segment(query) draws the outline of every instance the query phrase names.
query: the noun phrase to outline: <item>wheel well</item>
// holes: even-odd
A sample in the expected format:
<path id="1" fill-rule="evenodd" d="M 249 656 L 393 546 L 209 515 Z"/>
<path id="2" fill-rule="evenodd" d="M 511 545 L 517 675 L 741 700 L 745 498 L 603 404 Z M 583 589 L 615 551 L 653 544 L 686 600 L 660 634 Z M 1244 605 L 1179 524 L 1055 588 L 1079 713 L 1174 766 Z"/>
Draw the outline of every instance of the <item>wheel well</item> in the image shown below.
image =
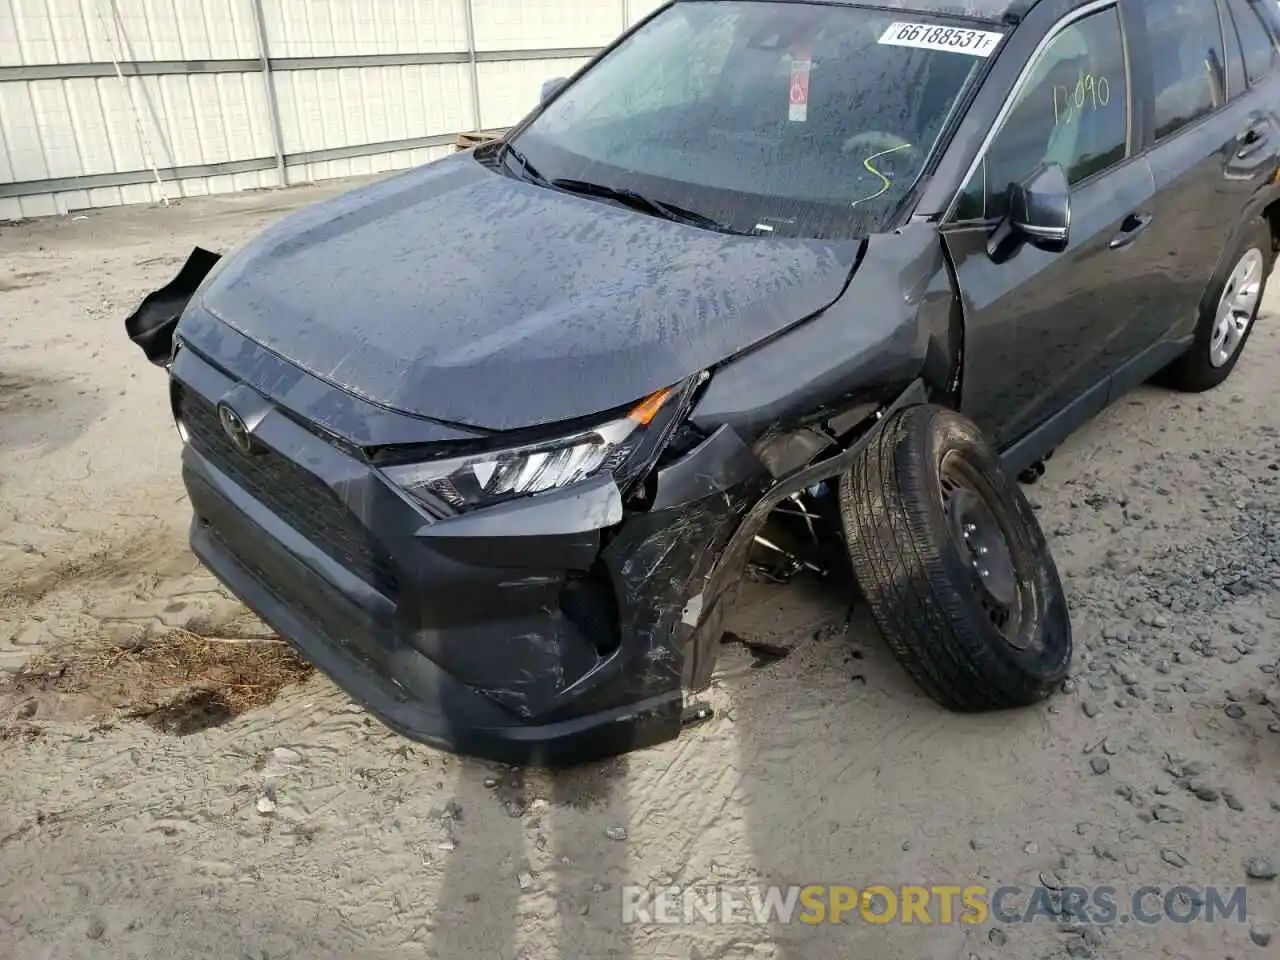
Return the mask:
<path id="1" fill-rule="evenodd" d="M 1280 200 L 1275 200 L 1262 212 L 1268 222 L 1272 237 L 1273 251 L 1280 251 Z"/>

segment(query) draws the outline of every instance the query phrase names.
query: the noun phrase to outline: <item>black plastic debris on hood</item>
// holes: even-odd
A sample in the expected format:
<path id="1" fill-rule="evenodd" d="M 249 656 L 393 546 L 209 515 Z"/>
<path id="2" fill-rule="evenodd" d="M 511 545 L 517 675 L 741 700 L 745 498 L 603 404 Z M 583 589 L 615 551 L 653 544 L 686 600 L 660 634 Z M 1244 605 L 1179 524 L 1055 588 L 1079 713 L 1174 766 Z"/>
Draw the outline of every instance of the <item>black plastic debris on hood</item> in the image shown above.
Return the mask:
<path id="1" fill-rule="evenodd" d="M 160 366 L 167 366 L 172 356 L 174 331 L 186 305 L 215 264 L 221 259 L 221 255 L 196 246 L 178 273 L 169 283 L 147 295 L 132 314 L 125 320 L 126 331 L 130 339 L 140 347 L 149 361 Z"/>

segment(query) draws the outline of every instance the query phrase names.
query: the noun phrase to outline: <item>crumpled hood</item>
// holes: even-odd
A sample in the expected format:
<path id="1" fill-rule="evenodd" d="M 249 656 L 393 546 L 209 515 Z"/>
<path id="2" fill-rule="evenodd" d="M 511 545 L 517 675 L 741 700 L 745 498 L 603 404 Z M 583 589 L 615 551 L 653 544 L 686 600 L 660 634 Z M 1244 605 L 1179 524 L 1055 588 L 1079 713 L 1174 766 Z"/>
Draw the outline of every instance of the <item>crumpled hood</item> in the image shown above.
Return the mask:
<path id="1" fill-rule="evenodd" d="M 318 377 L 373 402 L 405 412 L 474 427 L 502 430 L 556 422 L 621 406 L 715 364 L 826 307 L 841 293 L 858 253 L 858 241 L 779 240 L 718 234 L 530 184 L 486 168 L 466 152 L 312 207 L 282 220 L 223 263 L 201 293 L 202 306 L 228 325 Z"/>

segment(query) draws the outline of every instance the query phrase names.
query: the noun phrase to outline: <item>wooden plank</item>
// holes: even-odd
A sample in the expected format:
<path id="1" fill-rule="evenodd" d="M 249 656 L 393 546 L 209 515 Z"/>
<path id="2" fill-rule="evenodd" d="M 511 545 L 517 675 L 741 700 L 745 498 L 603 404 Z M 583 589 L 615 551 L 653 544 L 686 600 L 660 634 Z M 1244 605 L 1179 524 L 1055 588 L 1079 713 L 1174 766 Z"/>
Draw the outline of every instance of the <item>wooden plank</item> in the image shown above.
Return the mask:
<path id="1" fill-rule="evenodd" d="M 458 150 L 466 150 L 483 143 L 498 139 L 502 136 L 502 131 L 472 131 L 457 134 L 456 146 Z"/>

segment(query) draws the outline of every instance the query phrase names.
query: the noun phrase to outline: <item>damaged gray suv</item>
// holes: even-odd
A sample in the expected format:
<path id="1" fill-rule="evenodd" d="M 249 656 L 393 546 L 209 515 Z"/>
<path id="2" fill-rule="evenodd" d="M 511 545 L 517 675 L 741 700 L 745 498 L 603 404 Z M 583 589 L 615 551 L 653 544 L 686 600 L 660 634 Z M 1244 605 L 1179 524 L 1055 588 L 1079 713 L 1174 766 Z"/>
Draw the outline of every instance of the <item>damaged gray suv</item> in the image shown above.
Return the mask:
<path id="1" fill-rule="evenodd" d="M 1127 390 L 1153 376 L 1178 389 L 1207 390 L 1226 378 L 1244 350 L 1275 255 L 1280 217 L 1280 90 L 1275 3 L 1250 0 L 681 0 L 664 4 L 567 81 L 547 83 L 540 106 L 502 138 L 293 214 L 227 257 L 197 249 L 175 280 L 145 299 L 126 327 L 151 360 L 169 370 L 197 556 L 243 601 L 394 730 L 449 749 L 511 762 L 577 762 L 673 738 L 711 679 L 727 607 L 750 562 L 769 556 L 794 568 L 851 569 L 892 651 L 929 695 L 956 711 L 1029 705 L 1047 696 L 1069 669 L 1072 631 L 1061 582 L 1017 477 L 1034 475 L 1057 443 Z"/>

